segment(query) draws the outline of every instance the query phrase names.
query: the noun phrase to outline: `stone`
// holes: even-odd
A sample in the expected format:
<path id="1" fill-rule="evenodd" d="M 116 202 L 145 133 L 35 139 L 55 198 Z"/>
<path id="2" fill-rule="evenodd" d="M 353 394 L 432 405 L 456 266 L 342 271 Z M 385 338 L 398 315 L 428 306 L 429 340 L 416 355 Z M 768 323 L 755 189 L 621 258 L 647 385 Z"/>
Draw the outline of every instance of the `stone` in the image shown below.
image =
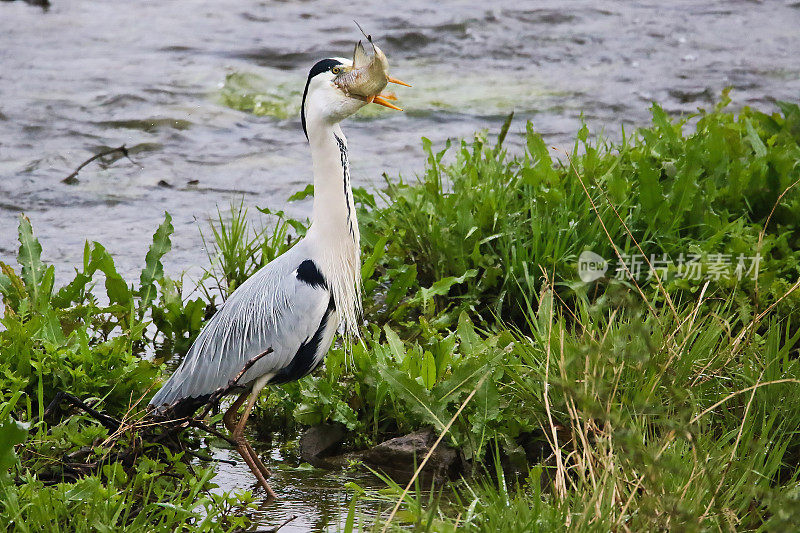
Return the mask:
<path id="1" fill-rule="evenodd" d="M 299 441 L 299 447 L 300 455 L 303 460 L 312 464 L 325 456 L 336 452 L 348 433 L 342 424 L 322 424 L 308 429 L 304 432 Z"/>
<path id="2" fill-rule="evenodd" d="M 362 458 L 364 462 L 396 473 L 412 473 L 425 457 L 439 436 L 431 427 L 409 434 L 388 440 L 364 452 Z M 426 464 L 423 472 L 437 476 L 450 477 L 457 473 L 460 463 L 458 451 L 445 444 L 444 439 L 436 449 Z"/>

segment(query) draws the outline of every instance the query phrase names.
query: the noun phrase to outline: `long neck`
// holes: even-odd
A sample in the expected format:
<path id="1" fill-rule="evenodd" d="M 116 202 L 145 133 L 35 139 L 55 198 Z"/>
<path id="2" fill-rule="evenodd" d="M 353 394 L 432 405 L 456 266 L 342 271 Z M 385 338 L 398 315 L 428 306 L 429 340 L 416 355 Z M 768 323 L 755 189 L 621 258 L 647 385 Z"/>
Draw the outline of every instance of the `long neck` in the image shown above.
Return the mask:
<path id="1" fill-rule="evenodd" d="M 311 147 L 314 179 L 314 200 L 312 222 L 308 235 L 318 255 L 319 267 L 329 286 L 340 318 L 347 334 L 356 335 L 361 311 L 360 237 L 351 188 L 346 138 L 338 124 L 318 124 L 309 127 L 309 142 Z"/>
<path id="2" fill-rule="evenodd" d="M 315 230 L 337 238 L 330 242 L 335 243 L 341 239 L 353 240 L 358 246 L 360 238 L 352 194 L 346 138 L 338 124 L 322 125 L 309 134 L 312 155 L 315 192 L 312 223 Z"/>

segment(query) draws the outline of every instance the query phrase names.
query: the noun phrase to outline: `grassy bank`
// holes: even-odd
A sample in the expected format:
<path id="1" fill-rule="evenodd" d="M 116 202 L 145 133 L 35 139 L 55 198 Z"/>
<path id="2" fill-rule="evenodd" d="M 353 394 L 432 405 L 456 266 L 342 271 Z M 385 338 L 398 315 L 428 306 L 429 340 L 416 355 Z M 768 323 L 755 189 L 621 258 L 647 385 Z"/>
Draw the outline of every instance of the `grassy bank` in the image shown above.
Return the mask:
<path id="1" fill-rule="evenodd" d="M 507 154 L 502 140 L 519 126 L 509 121 L 496 139 L 486 135 L 436 150 L 425 140 L 426 170 L 415 182 L 390 181 L 383 192 L 356 191 L 361 229 L 366 326 L 361 341 L 333 349 L 319 373 L 270 391 L 257 405 L 255 424 L 264 433 L 334 421 L 348 428 L 347 446 L 356 450 L 426 426 L 446 433 L 443 443 L 461 451 L 464 477 L 430 492 L 412 490 L 391 526 L 437 531 L 631 530 L 780 530 L 800 524 L 798 469 L 800 409 L 797 318 L 800 269 L 800 107 L 784 103 L 771 115 L 748 109 L 728 113 L 723 104 L 688 121 L 675 121 L 654 105 L 652 124 L 613 144 L 592 139 L 583 127 L 570 153 L 554 152 L 528 123 L 523 154 Z M 188 435 L 185 453 L 143 444 L 134 461 L 115 461 L 107 430 L 90 418 L 69 410 L 42 417 L 57 391 L 69 391 L 115 416 L 133 412 L 165 369 L 140 357 L 146 348 L 166 356 L 183 354 L 213 309 L 249 275 L 293 244 L 307 225 L 262 208 L 269 231 L 255 231 L 243 209 L 234 207 L 205 232 L 212 251 L 201 297 L 186 298 L 191 285 L 164 277 L 162 262 L 173 230 L 168 216 L 156 232 L 138 282 L 123 281 L 102 245 L 90 243 L 73 281 L 57 290 L 27 218 L 20 221 L 19 268 L 1 264 L 0 288 L 6 306 L 0 333 L 0 523 L 10 528 L 37 530 L 54 518 L 66 529 L 110 528 L 231 530 L 246 525 L 247 495 L 212 496 L 213 468 L 188 467 L 183 460 L 197 445 Z M 353 488 L 353 499 L 399 498 L 402 488 L 390 482 L 381 496 Z M 388 516 L 374 519 L 352 515 L 352 528 L 382 529 Z M 93 469 L 78 472 L 68 459 L 78 456 Z"/>

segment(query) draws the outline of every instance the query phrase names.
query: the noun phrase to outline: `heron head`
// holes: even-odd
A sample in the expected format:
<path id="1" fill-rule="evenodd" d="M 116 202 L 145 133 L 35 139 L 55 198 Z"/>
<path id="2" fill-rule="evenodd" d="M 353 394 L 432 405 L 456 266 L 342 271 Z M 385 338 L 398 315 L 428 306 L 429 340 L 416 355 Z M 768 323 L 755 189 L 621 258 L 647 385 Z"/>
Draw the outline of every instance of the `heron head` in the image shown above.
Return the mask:
<path id="1" fill-rule="evenodd" d="M 304 130 L 308 138 L 308 124 L 318 120 L 328 123 L 338 123 L 369 103 L 373 103 L 397 110 L 402 110 L 387 101 L 396 99 L 394 95 L 381 93 L 389 82 L 409 85 L 388 76 L 388 64 L 385 56 L 379 48 L 373 44 L 373 53 L 371 57 L 366 54 L 360 41 L 356 46 L 353 59 L 339 58 L 330 58 L 319 61 L 311 68 L 304 93 L 301 115 Z"/>
<path id="2" fill-rule="evenodd" d="M 348 65 L 349 60 L 342 58 L 329 58 L 318 61 L 310 70 L 303 97 L 301 116 L 304 130 L 308 136 L 307 130 L 309 123 L 320 121 L 327 123 L 337 123 L 351 115 L 367 104 L 365 100 L 349 95 L 335 84 L 336 79 Z"/>

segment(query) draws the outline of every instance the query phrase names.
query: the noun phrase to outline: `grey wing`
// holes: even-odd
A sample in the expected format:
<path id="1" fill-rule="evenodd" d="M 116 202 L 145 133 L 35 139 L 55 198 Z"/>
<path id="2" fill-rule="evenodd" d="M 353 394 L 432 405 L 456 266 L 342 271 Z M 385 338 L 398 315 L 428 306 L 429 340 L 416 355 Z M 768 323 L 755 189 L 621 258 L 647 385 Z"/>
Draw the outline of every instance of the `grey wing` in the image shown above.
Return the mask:
<path id="1" fill-rule="evenodd" d="M 268 264 L 238 288 L 234 292 L 199 334 L 180 366 L 149 403 L 154 406 L 173 405 L 184 398 L 198 398 L 210 394 L 236 377 L 248 361 L 270 348 L 272 352 L 258 360 L 239 381 L 242 386 L 266 374 L 278 376 L 292 365 L 293 361 L 309 343 L 316 344 L 307 349 L 316 360 L 310 363 L 315 367 L 329 346 L 320 346 L 322 333 L 330 343 L 329 331 L 337 325 L 327 323 L 335 312 L 332 308 L 330 294 L 324 284 L 312 284 L 298 278 L 297 267 L 304 260 L 295 252 L 299 246 Z M 300 370 L 310 371 L 313 367 Z"/>

